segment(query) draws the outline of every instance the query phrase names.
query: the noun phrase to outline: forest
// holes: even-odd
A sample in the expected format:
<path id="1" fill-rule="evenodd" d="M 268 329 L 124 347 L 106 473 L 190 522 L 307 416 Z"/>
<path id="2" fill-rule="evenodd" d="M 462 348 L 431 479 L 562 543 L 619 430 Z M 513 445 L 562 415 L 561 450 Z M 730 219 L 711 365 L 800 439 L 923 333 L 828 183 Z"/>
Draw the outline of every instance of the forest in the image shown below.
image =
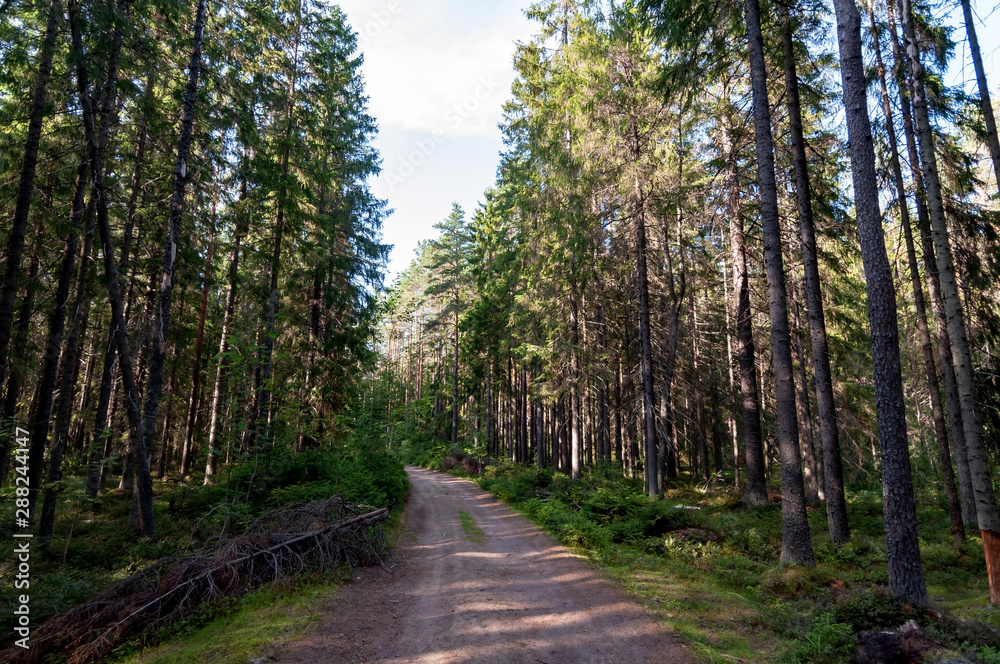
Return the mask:
<path id="1" fill-rule="evenodd" d="M 920 610 L 954 612 L 956 622 L 927 632 L 975 662 L 1000 662 L 1000 622 L 983 609 L 1000 604 L 1000 523 L 994 478 L 1000 459 L 1000 143 L 971 0 L 961 0 L 962 26 L 947 26 L 930 0 L 803 0 L 543 1 L 526 10 L 535 34 L 514 48 L 514 83 L 503 108 L 503 143 L 496 179 L 473 211 L 453 205 L 391 285 L 384 278 L 392 239 L 381 232 L 392 206 L 370 188 L 381 169 L 356 33 L 339 7 L 320 0 L 8 0 L 0 10 L 0 237 L 4 244 L 0 313 L 0 534 L 6 543 L 32 538 L 33 630 L 136 571 L 268 531 L 309 501 L 336 499 L 341 522 L 400 512 L 408 490 L 404 462 L 468 476 L 570 545 L 627 576 L 652 555 L 679 575 L 715 569 L 713 592 L 748 591 L 762 615 L 784 601 L 779 626 L 739 619 L 787 645 L 780 661 L 848 661 L 855 633 Z M 106 661 L 226 615 L 178 606 L 157 634 L 122 633 L 67 661 Z M 944 83 L 964 41 L 972 59 L 976 94 Z M 754 661 L 755 638 L 703 661 Z M 3 552 L 4 602 L 14 605 L 15 556 Z M 726 640 L 704 627 L 706 612 L 681 638 Z M 277 545 L 287 549 L 311 524 L 304 515 Z M 329 551 L 316 566 L 368 557 Z M 267 584 L 253 575 L 233 596 Z M 4 614 L 0 626 L 16 635 L 17 617 Z M 178 633 L 167 624 L 195 611 Z"/>

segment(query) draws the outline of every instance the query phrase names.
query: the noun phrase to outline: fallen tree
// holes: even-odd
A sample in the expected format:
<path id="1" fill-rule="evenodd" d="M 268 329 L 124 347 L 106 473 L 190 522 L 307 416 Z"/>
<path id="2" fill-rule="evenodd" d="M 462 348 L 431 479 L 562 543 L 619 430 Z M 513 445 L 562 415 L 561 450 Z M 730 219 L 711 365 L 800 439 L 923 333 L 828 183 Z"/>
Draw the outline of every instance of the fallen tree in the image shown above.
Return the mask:
<path id="1" fill-rule="evenodd" d="M 346 504 L 338 498 L 275 510 L 256 519 L 242 535 L 234 537 L 200 554 L 164 560 L 109 587 L 88 602 L 51 618 L 33 632 L 29 650 L 13 646 L 0 653 L 0 661 L 34 664 L 56 657 L 66 658 L 67 664 L 85 664 L 102 660 L 118 645 L 160 629 L 191 613 L 200 606 L 239 596 L 260 586 L 310 570 L 325 570 L 345 562 L 352 567 L 379 564 L 386 545 L 380 523 L 389 517 L 388 509 Z"/>

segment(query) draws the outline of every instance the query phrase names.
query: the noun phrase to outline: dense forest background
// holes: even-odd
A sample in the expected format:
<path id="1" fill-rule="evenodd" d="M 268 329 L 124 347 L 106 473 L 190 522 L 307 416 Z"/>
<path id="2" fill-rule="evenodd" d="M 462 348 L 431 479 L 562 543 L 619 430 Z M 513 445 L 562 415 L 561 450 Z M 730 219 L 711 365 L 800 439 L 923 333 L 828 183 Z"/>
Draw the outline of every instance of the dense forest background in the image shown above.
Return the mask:
<path id="1" fill-rule="evenodd" d="M 999 526 L 991 467 L 997 461 L 998 292 L 995 125 L 979 58 L 981 99 L 942 85 L 958 36 L 934 19 L 930 6 L 917 3 L 836 3 L 836 27 L 825 3 L 767 4 L 541 2 L 531 10 L 538 35 L 516 51 L 517 76 L 502 127 L 507 145 L 495 184 L 470 216 L 456 205 L 390 291 L 383 364 L 391 444 L 413 450 L 417 459 L 447 454 L 449 444 L 580 477 L 586 468 L 608 465 L 642 481 L 652 497 L 679 483 L 731 483 L 749 506 L 767 504 L 769 486 L 781 488 L 783 564 L 815 565 L 806 509 L 823 504 L 832 543 L 848 542 L 847 492 L 883 486 L 890 586 L 899 597 L 925 601 L 913 490 L 950 514 L 953 542 L 982 536 L 988 557 Z"/>
<path id="2" fill-rule="evenodd" d="M 529 10 L 538 33 L 515 51 L 516 78 L 501 127 L 506 144 L 496 182 L 473 212 L 455 206 L 391 287 L 382 284 L 388 248 L 379 229 L 389 210 L 367 184 L 380 171 L 355 35 L 337 6 L 308 0 L 181 4 L 165 0 L 12 0 L 0 12 L 0 235 L 5 247 L 0 300 L 0 466 L 6 508 L 27 511 L 49 570 L 99 563 L 96 522 L 145 537 L 129 566 L 216 536 L 197 523 L 185 545 L 174 541 L 184 509 L 209 509 L 224 532 L 262 508 L 335 492 L 373 504 L 400 504 L 407 489 L 399 461 L 533 468 L 574 483 L 600 476 L 654 499 L 681 488 L 737 493 L 744 509 L 780 502 L 780 548 L 769 562 L 810 569 L 817 561 L 808 513 L 822 511 L 829 551 L 852 541 L 851 497 L 878 491 L 887 581 L 893 596 L 918 606 L 927 602 L 917 512 L 940 514 L 949 526 L 932 536 L 986 563 L 991 603 L 1000 605 L 1000 524 L 994 479 L 1000 451 L 1000 238 L 997 233 L 1000 147 L 969 1 L 963 1 L 965 36 L 941 24 L 924 0 L 814 2 L 541 2 Z M 968 38 L 977 77 L 976 97 L 942 83 L 960 38 Z M 71 602 L 53 596 L 49 612 Z M 87 576 L 88 591 L 107 576 Z"/>

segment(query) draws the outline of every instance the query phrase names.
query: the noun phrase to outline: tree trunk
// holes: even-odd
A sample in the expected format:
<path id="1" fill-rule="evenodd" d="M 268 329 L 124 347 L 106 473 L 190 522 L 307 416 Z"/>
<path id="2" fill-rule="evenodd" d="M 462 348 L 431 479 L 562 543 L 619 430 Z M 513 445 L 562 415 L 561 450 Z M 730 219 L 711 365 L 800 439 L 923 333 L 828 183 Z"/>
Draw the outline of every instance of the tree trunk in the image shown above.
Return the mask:
<path id="1" fill-rule="evenodd" d="M 911 77 L 912 95 L 918 145 L 937 264 L 961 407 L 968 463 L 974 491 L 978 524 L 983 534 L 983 542 L 987 560 L 998 561 L 1000 550 L 992 548 L 1000 545 L 1000 519 L 983 441 L 982 427 L 975 402 L 973 372 L 964 316 L 957 286 L 956 275 L 945 216 L 925 90 L 924 70 L 920 61 L 919 46 L 916 41 L 910 0 L 901 0 L 901 16 Z M 996 605 L 1000 604 L 1000 565 L 989 565 L 990 603 Z"/>
<path id="2" fill-rule="evenodd" d="M 910 97 L 904 84 L 899 87 L 900 104 L 908 152 L 911 175 L 915 186 L 915 196 L 918 228 L 921 236 L 922 254 L 935 329 L 937 360 L 941 368 L 948 419 L 948 424 L 955 455 L 960 503 L 963 521 L 966 527 L 978 528 L 974 492 L 968 462 L 960 399 L 956 379 L 949 335 L 928 211 L 916 140 L 916 134 L 910 108 Z M 887 5 L 892 45 L 896 67 L 902 71 L 909 69 L 896 34 L 893 2 Z"/>
<path id="3" fill-rule="evenodd" d="M 971 56 L 974 64 L 980 100 L 980 105 L 987 133 L 987 143 L 993 164 L 998 190 L 1000 190 L 1000 141 L 998 137 L 997 128 L 977 35 L 975 30 L 974 21 L 970 0 L 961 0 Z"/>
<path id="4" fill-rule="evenodd" d="M 182 101 L 182 112 L 168 224 L 164 244 L 161 277 L 154 318 L 153 336 L 145 386 L 145 399 L 138 445 L 134 447 L 134 463 L 140 500 L 147 493 L 151 499 L 142 506 L 143 511 L 148 510 L 143 520 L 152 521 L 151 482 L 149 473 L 150 455 L 155 439 L 158 409 L 162 391 L 174 277 L 188 175 L 188 163 L 193 133 L 194 111 L 201 66 L 201 55 L 206 13 L 206 0 L 199 0 L 193 30 L 193 41 L 188 70 L 188 79 Z"/>
<path id="5" fill-rule="evenodd" d="M 77 251 L 77 244 L 83 211 L 84 193 L 86 189 L 88 162 L 92 163 L 92 145 L 87 145 L 85 149 L 86 156 L 78 167 L 71 207 L 71 227 L 65 241 L 53 307 L 49 316 L 48 333 L 37 385 L 29 417 L 30 442 L 29 455 L 29 515 L 34 519 L 34 511 L 41 482 L 45 449 L 48 437 L 57 379 L 58 364 L 64 331 L 70 287 L 72 282 Z"/>
<path id="6" fill-rule="evenodd" d="M 211 484 L 212 476 L 217 472 L 220 452 L 217 448 L 217 442 L 220 412 L 222 408 L 223 394 L 229 367 L 229 335 L 234 315 L 238 284 L 239 266 L 242 239 L 247 229 L 248 222 L 246 214 L 238 214 L 233 235 L 228 278 L 228 287 L 219 344 L 218 362 L 216 371 L 208 429 L 207 456 L 204 480 L 204 484 Z M 245 200 L 247 193 L 247 184 L 244 176 L 241 182 L 240 201 Z"/>
<path id="7" fill-rule="evenodd" d="M 733 296 L 735 307 L 736 341 L 736 354 L 738 359 L 742 408 L 744 450 L 746 465 L 747 484 L 743 499 L 744 504 L 751 507 L 764 505 L 768 503 L 756 367 L 756 354 L 753 332 L 749 292 L 749 281 L 743 221 L 740 213 L 738 171 L 734 138 L 730 126 L 723 126 L 723 141 L 727 165 L 726 186 L 728 194 L 729 235 L 733 264 Z"/>
<path id="8" fill-rule="evenodd" d="M 94 231 L 94 199 L 91 191 L 91 200 L 86 211 L 87 221 L 82 252 L 70 314 L 70 320 L 59 363 L 58 396 L 55 405 L 55 416 L 46 482 L 39 525 L 39 537 L 45 543 L 52 537 L 58 491 L 53 485 L 62 479 L 61 466 L 65 450 L 72 412 L 73 393 L 79 360 L 78 353 L 84 326 L 85 310 L 88 304 L 91 259 Z"/>
<path id="9" fill-rule="evenodd" d="M 35 304 L 35 296 L 38 285 L 38 275 L 40 263 L 38 253 L 41 235 L 39 234 L 31 259 L 25 295 L 21 305 L 15 330 L 14 340 L 15 348 L 22 348 L 27 340 Z M 13 369 L 7 376 L 7 385 L 3 407 L 2 420 L 6 425 L 14 422 L 22 388 L 22 373 Z M 9 434 L 5 434 L 5 439 L 0 445 L 0 479 L 5 478 L 9 461 L 11 448 L 10 442 L 15 431 L 12 427 Z"/>
<path id="10" fill-rule="evenodd" d="M 15 299 L 21 267 L 21 258 L 33 194 L 36 168 L 43 121 L 46 114 L 46 100 L 57 36 L 58 21 L 62 14 L 61 0 L 50 0 L 45 31 L 39 53 L 38 72 L 34 83 L 26 137 L 14 213 L 7 239 L 3 282 L 0 288 L 0 385 L 4 384 Z"/>
<path id="11" fill-rule="evenodd" d="M 803 467 L 806 495 L 809 503 L 820 504 L 820 481 L 816 456 L 812 425 L 812 418 L 807 371 L 805 365 L 798 303 L 796 299 L 796 289 L 793 284 L 790 303 L 793 328 L 791 339 L 791 347 L 793 363 L 797 368 L 795 385 L 797 414 L 801 434 L 800 439 L 803 455 Z"/>
<path id="12" fill-rule="evenodd" d="M 841 454 L 827 338 L 817 254 L 810 185 L 805 147 L 799 90 L 792 38 L 792 27 L 787 6 L 779 3 L 778 7 L 782 22 L 787 107 L 788 111 L 797 209 L 799 220 L 805 279 L 805 297 L 808 314 L 823 461 L 824 494 L 831 541 L 836 544 L 845 543 L 849 537 Z"/>
<path id="13" fill-rule="evenodd" d="M 867 88 L 861 49 L 860 14 L 853 0 L 834 0 L 837 19 L 838 36 L 858 229 L 868 294 L 877 419 L 881 449 L 886 541 L 890 588 L 895 595 L 905 601 L 924 604 L 927 598 L 920 559 L 900 364 L 896 303 L 891 271 L 886 252 L 879 208 L 873 143 L 867 106 Z"/>
<path id="14" fill-rule="evenodd" d="M 637 197 L 636 216 L 636 246 L 635 250 L 637 269 L 638 317 L 640 344 L 640 377 L 642 384 L 643 439 L 645 455 L 645 482 L 648 495 L 657 496 L 662 493 L 658 463 L 658 450 L 655 420 L 650 323 L 649 292 L 647 261 L 647 243 L 645 209 L 643 203 L 643 193 L 637 180 L 635 186 Z"/>
<path id="15" fill-rule="evenodd" d="M 907 254 L 907 259 L 916 317 L 916 329 L 921 351 L 930 398 L 933 424 L 937 441 L 954 541 L 957 547 L 966 539 L 950 454 L 947 424 L 945 419 L 931 338 L 927 320 L 926 308 L 911 228 L 908 203 L 899 155 L 890 99 L 873 6 L 869 4 L 869 15 L 886 124 L 888 138 L 890 163 L 897 194 L 897 201 Z"/>
<path id="16" fill-rule="evenodd" d="M 202 354 L 204 345 L 204 336 L 208 299 L 208 294 L 211 281 L 211 272 L 215 243 L 215 228 L 216 224 L 215 211 L 216 202 L 214 200 L 206 255 L 199 315 L 199 324 L 196 339 L 195 356 L 192 371 L 192 383 L 188 401 L 188 407 L 185 425 L 185 430 L 180 469 L 180 478 L 186 478 L 190 469 L 195 426 L 200 395 Z"/>
<path id="17" fill-rule="evenodd" d="M 758 0 L 744 0 L 749 42 L 757 162 L 771 332 L 772 359 L 774 370 L 782 494 L 782 564 L 815 566 L 806 510 L 799 444 L 785 281 L 775 179 L 773 144 Z"/>

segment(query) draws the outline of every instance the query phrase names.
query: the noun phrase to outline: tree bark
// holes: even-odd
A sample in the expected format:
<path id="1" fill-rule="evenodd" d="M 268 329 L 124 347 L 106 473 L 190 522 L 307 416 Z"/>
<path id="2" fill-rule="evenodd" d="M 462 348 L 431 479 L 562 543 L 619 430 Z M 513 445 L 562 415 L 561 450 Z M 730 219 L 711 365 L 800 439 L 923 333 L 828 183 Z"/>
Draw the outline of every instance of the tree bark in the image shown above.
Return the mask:
<path id="1" fill-rule="evenodd" d="M 795 190 L 805 277 L 805 297 L 808 316 L 823 461 L 824 496 L 826 501 L 827 520 L 831 541 L 836 544 L 845 543 L 849 537 L 841 454 L 820 278 L 819 273 L 810 185 L 805 147 L 798 80 L 795 63 L 791 21 L 787 6 L 780 3 L 777 5 L 782 21 L 787 110 L 788 108 Z"/>
<path id="2" fill-rule="evenodd" d="M 206 14 L 206 0 L 198 1 L 193 29 L 193 41 L 188 70 L 188 80 L 182 100 L 181 124 L 178 140 L 169 218 L 163 247 L 162 268 L 154 318 L 152 342 L 145 384 L 145 397 L 139 440 L 134 450 L 134 463 L 140 499 L 148 493 L 150 501 L 141 507 L 149 512 L 143 520 L 152 520 L 150 456 L 155 440 L 158 409 L 162 391 L 174 278 L 188 176 L 188 162 L 192 140 L 195 107 L 201 67 L 201 56 Z"/>
<path id="3" fill-rule="evenodd" d="M 749 292 L 749 280 L 743 220 L 740 211 L 740 195 L 735 143 L 731 128 L 727 124 L 723 129 L 723 142 L 727 165 L 726 186 L 728 194 L 729 236 L 733 265 L 733 295 L 735 314 L 736 340 L 736 354 L 738 359 L 743 429 L 743 442 L 746 465 L 747 484 L 742 500 L 745 505 L 752 507 L 761 506 L 768 503 L 765 469 L 756 368 L 756 352 L 753 334 Z"/>
<path id="4" fill-rule="evenodd" d="M 44 455 L 52 414 L 58 371 L 58 364 L 65 326 L 67 307 L 77 252 L 77 245 L 84 205 L 84 194 L 86 187 L 88 163 L 92 163 L 92 146 L 86 145 L 84 160 L 78 165 L 70 216 L 70 228 L 64 246 L 53 307 L 49 316 L 48 332 L 39 376 L 29 417 L 30 442 L 29 453 L 29 514 L 32 520 L 43 473 Z"/>
<path id="5" fill-rule="evenodd" d="M 218 362 L 216 371 L 208 429 L 207 456 L 204 480 L 204 484 L 210 484 L 212 476 L 217 472 L 220 452 L 217 448 L 219 417 L 222 407 L 223 395 L 229 367 L 229 336 L 235 309 L 238 284 L 241 243 L 248 226 L 246 214 L 238 213 L 233 236 L 228 277 L 228 286 L 219 345 Z M 241 202 L 246 199 L 247 189 L 246 179 L 242 177 L 240 197 Z"/>
<path id="6" fill-rule="evenodd" d="M 907 259 L 916 317 L 916 329 L 921 351 L 931 404 L 932 419 L 938 446 L 953 537 L 957 547 L 965 540 L 965 534 L 950 453 L 947 428 L 926 312 L 926 307 L 913 240 L 906 192 L 898 150 L 898 145 L 887 82 L 873 6 L 869 4 L 869 15 L 886 124 L 889 147 L 889 159 L 897 194 L 897 202 L 907 255 Z"/>
<path id="7" fill-rule="evenodd" d="M 760 11 L 758 0 L 745 0 L 745 13 L 748 30 L 757 162 L 771 332 L 772 359 L 774 370 L 782 494 L 782 564 L 815 566 L 806 510 L 800 452 L 789 332 L 787 298 L 781 241 L 781 231 L 778 213 L 770 113 L 767 92 L 766 72 L 760 23 Z"/>
<path id="8" fill-rule="evenodd" d="M 861 25 L 860 14 L 853 0 L 834 0 L 837 20 L 838 37 L 858 230 L 868 293 L 877 419 L 881 449 L 886 541 L 890 588 L 898 598 L 918 604 L 925 604 L 927 597 L 920 560 L 900 363 L 896 303 L 891 271 L 886 252 L 879 208 L 873 143 L 867 105 L 867 90 L 861 46 Z"/>
<path id="9" fill-rule="evenodd" d="M 7 240 L 3 281 L 0 287 L 0 385 L 4 384 L 6 374 L 8 350 L 13 319 L 15 298 L 20 274 L 21 259 L 34 187 L 35 174 L 43 121 L 46 114 L 46 101 L 57 35 L 58 21 L 62 14 L 61 0 L 51 0 L 48 10 L 46 27 L 39 53 L 38 71 L 33 88 L 31 105 L 29 111 L 29 120 L 14 212 Z"/>
<path id="10" fill-rule="evenodd" d="M 638 297 L 638 320 L 640 343 L 640 379 L 642 383 L 642 399 L 643 437 L 645 457 L 645 482 L 648 495 L 657 496 L 662 493 L 662 489 L 658 464 L 658 451 L 655 421 L 653 377 L 652 372 L 652 349 L 651 345 L 646 223 L 643 192 L 637 180 L 635 184 L 636 202 L 636 236 L 635 253 L 637 269 L 636 273 Z"/>
<path id="11" fill-rule="evenodd" d="M 195 356 L 192 372 L 192 383 L 188 401 L 188 406 L 185 424 L 185 430 L 180 469 L 180 477 L 185 478 L 189 473 L 191 462 L 194 433 L 200 396 L 202 355 L 204 344 L 204 337 L 208 300 L 208 294 L 211 281 L 211 270 L 215 244 L 216 204 L 213 200 L 213 207 L 206 255 L 200 306 L 198 331 L 196 338 Z"/>
<path id="12" fill-rule="evenodd" d="M 969 469 L 960 401 L 952 356 L 951 347 L 936 258 L 920 164 L 910 103 L 910 96 L 907 91 L 909 77 L 903 74 L 904 84 L 899 86 L 900 106 L 907 146 L 911 176 L 914 183 L 918 230 L 921 238 L 922 255 L 935 328 L 937 361 L 941 369 L 949 427 L 956 462 L 959 496 L 963 521 L 966 527 L 978 527 L 971 473 Z M 886 5 L 895 64 L 901 74 L 909 70 L 896 33 L 893 2 Z"/>
<path id="13" fill-rule="evenodd" d="M 998 190 L 1000 192 L 1000 141 L 998 137 L 997 128 L 977 35 L 975 30 L 974 21 L 970 0 L 961 0 L 970 52 L 975 69 L 980 100 L 980 105 L 987 133 L 987 143 L 993 164 Z"/>
<path id="14" fill-rule="evenodd" d="M 958 291 L 955 268 L 948 233 L 926 98 L 924 72 L 914 31 L 911 0 L 901 0 L 901 14 L 907 58 L 911 76 L 912 96 L 921 167 L 934 243 L 935 252 L 961 407 L 968 463 L 974 491 L 978 524 L 983 533 L 983 542 L 987 560 L 996 560 L 1000 555 L 1000 551 L 990 547 L 1000 545 L 1000 514 L 997 509 L 990 471 L 983 442 L 983 432 L 975 401 L 973 371 L 964 315 Z M 996 605 L 1000 604 L 1000 566 L 992 565 L 989 569 L 990 603 Z"/>
<path id="15" fill-rule="evenodd" d="M 41 235 L 39 235 L 31 258 L 26 290 L 18 315 L 18 320 L 15 328 L 14 343 L 17 348 L 23 347 L 27 340 L 32 316 L 34 312 L 35 296 L 38 285 L 38 276 L 40 263 L 38 253 Z M 12 423 L 16 415 L 17 407 L 23 385 L 21 372 L 12 369 L 7 376 L 7 385 L 4 400 L 2 419 L 4 423 Z M 0 445 L 0 479 L 5 478 L 9 462 L 12 436 L 7 435 L 5 440 Z M 12 435 L 15 430 L 10 429 Z"/>

